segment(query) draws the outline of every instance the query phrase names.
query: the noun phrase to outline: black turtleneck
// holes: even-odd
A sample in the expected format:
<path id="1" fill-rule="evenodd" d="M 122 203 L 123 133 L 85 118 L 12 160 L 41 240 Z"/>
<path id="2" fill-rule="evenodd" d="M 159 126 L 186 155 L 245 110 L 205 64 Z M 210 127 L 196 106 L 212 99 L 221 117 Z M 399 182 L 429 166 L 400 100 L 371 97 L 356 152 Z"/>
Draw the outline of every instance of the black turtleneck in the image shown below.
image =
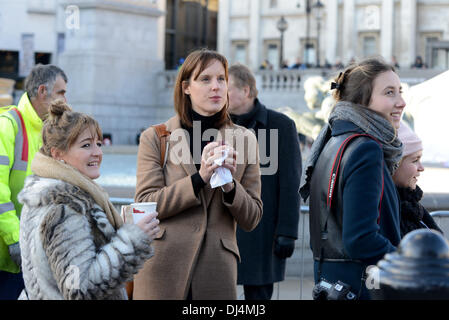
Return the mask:
<path id="1" fill-rule="evenodd" d="M 182 128 L 186 130 L 189 134 L 189 139 L 190 151 L 193 159 L 196 166 L 197 170 L 199 170 L 201 163 L 201 156 L 204 148 L 208 143 L 214 140 L 213 136 L 209 141 L 203 141 L 203 134 L 206 130 L 211 129 L 219 129 L 216 125 L 221 117 L 219 112 L 211 116 L 204 116 L 196 112 L 192 109 L 190 113 L 192 124 L 199 127 L 198 121 L 201 126 L 200 132 L 202 136 L 194 137 L 193 131 L 193 126 L 189 128 L 186 124 L 182 124 Z M 193 149 L 194 145 L 193 140 L 194 138 L 198 141 L 201 141 L 201 149 L 198 155 L 198 150 L 195 155 Z"/>
<path id="2" fill-rule="evenodd" d="M 186 130 L 189 134 L 189 145 L 191 154 L 196 167 L 199 172 L 201 165 L 201 156 L 204 148 L 208 143 L 213 142 L 216 138 L 216 136 L 210 138 L 210 140 L 203 140 L 203 134 L 206 130 L 211 129 L 219 129 L 217 125 L 220 119 L 220 111 L 211 116 L 204 116 L 198 113 L 191 109 L 190 114 L 192 122 L 192 127 L 189 127 L 185 124 L 181 123 L 182 128 Z M 198 172 L 191 176 L 193 188 L 196 196 L 198 197 L 199 192 L 206 184 L 203 180 Z M 235 187 L 233 190 L 227 193 L 224 193 L 224 198 L 227 203 L 232 203 L 235 195 Z M 197 150 L 195 155 L 194 152 L 194 145 L 193 141 L 195 137 L 196 143 L 201 140 L 201 146 L 199 154 Z M 201 125 L 200 136 L 194 137 L 193 126 L 199 127 L 199 121 Z"/>
<path id="3" fill-rule="evenodd" d="M 258 103 L 254 102 L 253 108 L 247 113 L 239 115 L 235 115 L 231 114 L 231 118 L 234 123 L 238 125 L 242 126 L 246 128 L 253 128 L 253 130 L 256 124 L 255 117 L 255 116 L 258 112 L 260 108 L 260 106 Z"/>

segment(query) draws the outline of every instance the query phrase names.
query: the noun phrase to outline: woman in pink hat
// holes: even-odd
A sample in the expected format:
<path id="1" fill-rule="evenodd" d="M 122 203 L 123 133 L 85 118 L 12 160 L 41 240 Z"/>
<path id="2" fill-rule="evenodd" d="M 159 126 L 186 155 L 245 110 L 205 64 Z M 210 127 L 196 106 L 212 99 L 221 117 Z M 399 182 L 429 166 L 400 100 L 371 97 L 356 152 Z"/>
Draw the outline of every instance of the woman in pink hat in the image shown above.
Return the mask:
<path id="1" fill-rule="evenodd" d="M 442 232 L 426 209 L 419 202 L 423 196 L 423 192 L 417 185 L 417 180 L 424 168 L 421 162 L 423 147 L 420 139 L 406 123 L 402 121 L 398 131 L 398 136 L 403 144 L 403 155 L 399 167 L 393 175 L 393 180 L 400 196 L 401 204 L 401 220 L 400 225 L 401 237 L 403 237 L 409 232 L 417 229 L 426 228 L 433 229 Z"/>

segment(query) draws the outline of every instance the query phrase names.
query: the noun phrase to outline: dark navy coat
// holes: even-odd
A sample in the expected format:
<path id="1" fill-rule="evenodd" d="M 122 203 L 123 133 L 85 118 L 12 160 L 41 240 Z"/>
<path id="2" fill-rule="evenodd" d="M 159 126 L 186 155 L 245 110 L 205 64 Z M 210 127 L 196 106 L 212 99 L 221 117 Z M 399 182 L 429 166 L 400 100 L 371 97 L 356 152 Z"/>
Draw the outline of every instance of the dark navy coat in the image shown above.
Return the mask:
<path id="1" fill-rule="evenodd" d="M 352 259 L 361 260 L 362 264 L 347 262 L 324 262 L 322 268 L 322 277 L 332 282 L 340 280 L 350 285 L 357 295 L 360 289 L 362 273 L 367 266 L 374 265 L 387 253 L 394 251 L 400 242 L 400 207 L 398 193 L 383 157 L 383 152 L 377 141 L 369 140 L 356 148 L 348 159 L 342 172 L 343 186 L 343 216 L 342 237 L 344 249 Z M 361 129 L 349 121 L 333 121 L 332 136 L 336 136 L 350 132 L 363 133 Z M 384 182 L 379 224 L 377 222 L 379 212 L 378 208 L 382 191 L 382 171 L 383 169 Z M 364 285 L 361 298 L 368 298 L 369 294 Z M 318 261 L 315 261 L 315 282 L 317 282 Z"/>
<path id="2" fill-rule="evenodd" d="M 246 232 L 237 227 L 237 239 L 241 258 L 241 262 L 238 266 L 238 284 L 253 285 L 259 285 L 268 284 L 284 280 L 285 272 L 285 259 L 278 258 L 273 252 L 275 237 L 281 235 L 297 239 L 299 218 L 300 200 L 298 192 L 300 181 L 302 165 L 298 136 L 295 124 L 290 118 L 278 112 L 268 109 L 256 99 L 255 104 L 257 111 L 248 123 L 247 128 L 255 130 L 259 145 L 262 189 L 261 196 L 263 203 L 263 213 L 261 221 L 253 231 Z M 278 143 L 277 158 L 270 154 L 270 148 L 274 143 Z M 278 139 L 270 139 L 269 129 L 278 129 Z M 267 129 L 265 138 L 259 129 Z M 266 163 L 267 158 L 273 159 L 270 163 Z M 266 144 L 265 148 L 262 138 Z"/>

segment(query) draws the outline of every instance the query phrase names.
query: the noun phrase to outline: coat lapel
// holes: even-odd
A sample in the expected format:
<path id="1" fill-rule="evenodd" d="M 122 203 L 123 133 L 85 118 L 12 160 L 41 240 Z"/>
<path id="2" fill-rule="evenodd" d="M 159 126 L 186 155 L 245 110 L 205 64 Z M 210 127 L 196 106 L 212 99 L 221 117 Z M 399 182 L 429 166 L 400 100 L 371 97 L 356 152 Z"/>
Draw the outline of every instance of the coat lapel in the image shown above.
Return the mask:
<path id="1" fill-rule="evenodd" d="M 205 199 L 206 201 L 206 208 L 208 208 L 210 204 L 212 198 L 217 188 L 212 189 L 210 183 L 208 183 L 203 189 L 201 192 L 204 192 Z M 225 127 L 223 127 L 219 130 L 220 134 L 217 138 L 216 136 L 214 141 L 220 141 L 225 138 L 225 134 L 224 136 L 225 131 Z"/>
<path id="2" fill-rule="evenodd" d="M 166 122 L 167 130 L 170 131 L 169 148 L 168 153 L 174 163 L 179 163 L 187 175 L 190 176 L 198 172 L 194 163 L 193 158 L 190 152 L 189 142 L 185 132 L 180 125 L 180 120 L 177 115 Z M 199 197 L 203 205 L 207 203 L 206 196 L 211 190 L 210 185 L 206 185 L 199 193 Z M 205 208 L 207 210 L 207 204 Z"/>
<path id="3" fill-rule="evenodd" d="M 220 134 L 217 141 L 221 141 L 224 140 L 236 150 L 236 142 L 234 128 L 233 126 L 224 126 L 219 130 Z M 215 191 L 220 187 L 212 189 L 209 183 L 203 188 L 202 193 L 203 191 L 205 196 L 206 202 L 206 207 L 209 207 L 212 198 L 213 198 Z M 237 165 L 236 173 L 232 176 L 236 181 L 240 181 L 243 174 L 244 165 Z"/>
<path id="4" fill-rule="evenodd" d="M 179 163 L 189 177 L 197 172 L 198 172 L 194 163 L 190 150 L 188 141 L 184 131 L 180 126 L 180 121 L 177 115 L 166 122 L 167 130 L 171 132 L 171 139 L 169 139 L 169 148 L 168 153 L 171 158 L 172 156 L 175 163 Z M 236 150 L 236 141 L 235 137 L 234 126 L 224 126 L 218 131 L 220 132 L 219 141 L 224 140 Z M 209 182 L 200 192 L 200 197 L 202 201 L 205 201 L 206 209 L 208 208 L 217 188 L 212 189 Z M 237 167 L 236 172 L 233 176 L 236 181 L 240 181 L 243 174 L 244 164 L 238 164 Z M 225 132 L 227 128 L 229 132 Z M 179 142 L 182 144 L 178 146 Z M 180 152 L 181 149 L 184 152 Z M 181 130 L 183 131 L 176 131 Z"/>
<path id="5" fill-rule="evenodd" d="M 169 141 L 168 153 L 167 155 L 171 158 L 173 163 L 179 163 L 180 165 L 188 175 L 194 175 L 197 171 L 196 167 L 193 161 L 192 155 L 190 153 L 189 143 L 185 134 L 185 130 L 181 129 L 180 122 L 178 115 L 166 121 L 167 130 L 171 133 Z"/>
<path id="6" fill-rule="evenodd" d="M 230 145 L 238 152 L 237 143 L 236 143 L 238 133 L 243 134 L 243 132 L 239 130 L 247 130 L 243 127 L 239 128 L 234 125 L 233 126 L 229 126 L 226 128 L 228 131 L 227 137 L 225 134 L 225 130 L 223 129 L 220 130 L 220 134 L 225 138 L 226 142 Z M 245 164 L 247 160 L 246 158 L 246 154 L 239 154 L 237 160 L 237 165 L 235 175 L 234 173 L 233 177 L 235 180 L 240 182 L 241 178 L 243 175 L 245 167 L 244 163 Z"/>

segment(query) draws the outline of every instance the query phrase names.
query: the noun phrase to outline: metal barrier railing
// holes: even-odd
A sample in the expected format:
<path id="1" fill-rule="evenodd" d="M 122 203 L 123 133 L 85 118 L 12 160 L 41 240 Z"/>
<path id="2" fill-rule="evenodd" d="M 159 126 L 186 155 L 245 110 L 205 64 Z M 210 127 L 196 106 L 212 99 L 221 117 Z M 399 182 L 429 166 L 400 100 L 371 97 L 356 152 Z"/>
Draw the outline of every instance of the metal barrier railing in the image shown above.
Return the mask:
<path id="1" fill-rule="evenodd" d="M 111 197 L 110 200 L 114 205 L 127 205 L 135 202 L 133 198 L 129 198 Z M 449 211 L 441 210 L 437 211 L 430 212 L 431 217 L 449 217 Z M 301 206 L 301 213 L 304 214 L 308 214 L 309 212 L 309 206 L 303 205 L 305 206 Z"/>
<path id="2" fill-rule="evenodd" d="M 301 244 L 301 263 L 302 263 L 301 267 L 300 290 L 300 300 L 302 300 L 302 293 L 304 273 L 304 249 L 303 251 L 305 240 L 305 220 L 303 217 L 301 220 L 302 235 Z M 109 197 L 110 201 L 116 206 L 127 205 L 134 203 L 134 199 L 132 198 L 131 198 Z M 301 206 L 300 209 L 302 214 L 308 214 L 309 212 L 309 206 Z M 277 297 L 279 301 L 279 283 L 277 283 Z"/>
<path id="3" fill-rule="evenodd" d="M 431 217 L 434 218 L 434 221 L 443 232 L 444 237 L 449 240 L 449 210 L 436 210 L 438 211 L 434 211 L 430 212 Z"/>
<path id="4" fill-rule="evenodd" d="M 299 299 L 301 300 L 303 299 L 302 288 L 303 290 L 304 268 L 304 255 L 305 233 L 305 218 L 301 218 L 301 230 L 302 228 L 301 237 L 301 264 L 300 287 L 300 295 Z M 114 205 L 118 206 L 123 205 L 127 205 L 135 202 L 133 198 L 129 198 L 111 197 L 110 200 Z M 441 210 L 430 212 L 430 215 L 435 218 L 449 218 L 449 211 Z M 300 214 L 309 214 L 309 206 L 304 205 L 300 207 Z M 279 296 L 280 290 L 279 283 L 277 283 L 277 298 L 279 301 Z"/>
<path id="5" fill-rule="evenodd" d="M 110 200 L 112 204 L 117 205 L 128 205 L 135 202 L 133 198 L 126 198 L 114 197 L 110 197 L 109 200 Z"/>
<path id="6" fill-rule="evenodd" d="M 305 219 L 304 217 L 300 219 L 301 221 L 301 226 L 302 230 L 301 237 L 301 266 L 300 285 L 300 295 L 299 299 L 303 301 L 303 289 L 304 269 L 304 253 L 305 233 Z M 305 214 L 309 214 L 309 206 L 301 206 L 300 209 L 300 213 Z M 279 294 L 279 286 L 278 288 L 278 296 Z"/>
<path id="7" fill-rule="evenodd" d="M 449 217 L 449 211 L 440 210 L 438 211 L 434 211 L 430 212 L 430 215 L 433 217 Z"/>
<path id="8" fill-rule="evenodd" d="M 134 203 L 134 199 L 132 198 L 111 197 L 110 197 L 110 201 L 115 205 L 127 205 L 133 203 Z M 309 213 L 309 206 L 301 206 L 301 213 L 306 214 L 304 213 Z"/>

